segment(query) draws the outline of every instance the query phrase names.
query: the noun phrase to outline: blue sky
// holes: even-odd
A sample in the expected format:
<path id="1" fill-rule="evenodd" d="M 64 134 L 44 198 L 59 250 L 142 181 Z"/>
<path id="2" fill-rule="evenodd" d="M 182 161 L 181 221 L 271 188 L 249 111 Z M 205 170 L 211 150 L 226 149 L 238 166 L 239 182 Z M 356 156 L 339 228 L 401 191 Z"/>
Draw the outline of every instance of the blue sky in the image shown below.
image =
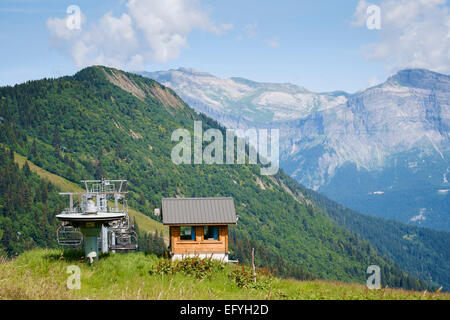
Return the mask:
<path id="1" fill-rule="evenodd" d="M 155 8 L 158 0 L 88 1 L 77 1 L 51 0 L 43 1 L 21 0 L 17 1 L 2 0 L 0 4 L 0 39 L 2 46 L 0 53 L 0 85 L 11 85 L 28 80 L 72 74 L 88 65 L 101 63 L 132 71 L 137 70 L 153 71 L 184 67 L 205 71 L 220 77 L 238 76 L 257 81 L 294 83 L 315 91 L 343 90 L 353 92 L 386 79 L 390 74 L 403 67 L 428 67 L 436 71 L 447 72 L 448 52 L 443 52 L 441 59 L 415 61 L 402 53 L 411 50 L 412 43 L 401 43 L 397 46 L 389 45 L 398 42 L 394 37 L 396 33 L 400 35 L 406 32 L 391 16 L 386 17 L 386 26 L 379 30 L 370 30 L 363 24 L 354 23 L 358 6 L 363 7 L 370 3 L 357 0 L 335 1 L 315 1 L 285 0 L 279 1 L 233 0 L 221 1 L 171 0 L 174 8 L 179 5 L 182 14 L 171 7 Z M 412 7 L 390 0 L 372 2 L 385 10 L 401 9 L 412 14 L 419 11 L 424 18 L 410 18 L 418 27 L 443 28 L 448 21 L 447 1 L 434 0 L 435 4 L 425 7 Z M 69 5 L 78 5 L 83 15 L 81 30 L 76 34 L 66 36 L 63 30 L 67 16 L 66 10 Z M 365 48 L 370 45 L 375 45 L 373 50 L 388 47 L 397 47 L 390 52 L 379 50 L 370 59 Z M 448 37 L 444 44 L 436 44 L 439 50 L 448 51 Z M 159 18 L 164 20 L 160 31 L 156 30 L 158 25 L 151 21 Z M 179 27 L 167 22 L 166 17 L 178 23 Z M 101 39 L 105 31 L 117 30 Z M 130 62 L 137 55 L 139 63 Z M 428 26 L 432 19 L 437 26 Z M 388 62 L 400 60 L 394 66 Z M 436 23 L 436 15 L 443 18 Z M 423 37 L 427 37 L 427 31 L 423 30 Z M 177 39 L 173 43 L 166 39 Z M 413 3 L 419 0 L 409 0 Z"/>

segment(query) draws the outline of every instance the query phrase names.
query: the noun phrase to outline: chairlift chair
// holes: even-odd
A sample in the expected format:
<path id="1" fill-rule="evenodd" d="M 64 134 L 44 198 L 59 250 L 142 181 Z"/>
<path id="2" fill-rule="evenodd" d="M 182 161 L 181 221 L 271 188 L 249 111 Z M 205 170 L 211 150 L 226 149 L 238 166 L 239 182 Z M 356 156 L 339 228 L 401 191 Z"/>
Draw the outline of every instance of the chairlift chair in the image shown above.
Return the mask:
<path id="1" fill-rule="evenodd" d="M 71 225 L 67 223 L 63 223 L 58 227 L 57 232 L 57 240 L 58 244 L 62 246 L 71 247 L 75 248 L 81 246 L 83 240 L 83 236 L 79 229 L 74 227 Z"/>

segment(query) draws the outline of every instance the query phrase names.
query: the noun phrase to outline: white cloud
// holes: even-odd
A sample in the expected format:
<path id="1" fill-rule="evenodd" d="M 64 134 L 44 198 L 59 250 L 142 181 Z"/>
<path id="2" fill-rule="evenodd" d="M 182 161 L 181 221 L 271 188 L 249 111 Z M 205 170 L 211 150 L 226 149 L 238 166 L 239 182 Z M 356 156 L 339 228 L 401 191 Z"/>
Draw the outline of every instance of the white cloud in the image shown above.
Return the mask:
<path id="1" fill-rule="evenodd" d="M 255 21 L 254 23 L 248 24 L 244 27 L 244 32 L 247 38 L 251 39 L 256 37 L 256 30 L 258 25 Z"/>
<path id="2" fill-rule="evenodd" d="M 446 0 L 383 0 L 380 5 L 381 11 L 381 30 L 372 32 L 380 32 L 380 37 L 378 42 L 370 44 L 364 47 L 364 53 L 368 59 L 379 61 L 383 62 L 389 72 L 394 72 L 400 69 L 409 68 L 425 68 L 440 72 L 448 73 L 450 69 L 450 17 Z M 359 26 L 365 26 L 367 17 L 367 7 L 372 4 L 362 0 L 358 4 L 353 16 L 352 25 Z"/>
<path id="3" fill-rule="evenodd" d="M 362 26 L 366 24 L 367 16 L 367 15 L 366 11 L 370 4 L 364 0 L 360 0 L 356 8 L 352 18 L 351 24 L 354 26 Z"/>
<path id="4" fill-rule="evenodd" d="M 279 48 L 280 46 L 279 42 L 278 37 L 273 37 L 275 38 L 267 39 L 266 38 L 265 43 L 269 46 L 273 48 Z"/>
<path id="5" fill-rule="evenodd" d="M 126 11 L 116 18 L 111 12 L 107 13 L 98 21 L 86 26 L 86 19 L 82 19 L 82 30 L 69 30 L 66 26 L 66 18 L 48 18 L 47 24 L 52 40 L 66 49 L 79 67 L 97 64 L 107 65 L 127 69 L 139 69 L 147 62 L 158 62 L 163 63 L 177 58 L 180 54 L 182 49 L 187 43 L 187 37 L 194 29 L 201 30 L 218 35 L 222 35 L 233 28 L 233 24 L 223 24 L 217 25 L 211 21 L 207 13 L 202 9 L 198 0 L 129 0 L 126 4 Z"/>
<path id="6" fill-rule="evenodd" d="M 237 37 L 237 41 L 241 41 L 245 39 L 252 39 L 256 38 L 257 34 L 258 24 L 257 22 L 253 22 L 253 23 L 246 24 L 242 29 L 240 33 Z"/>
<path id="7" fill-rule="evenodd" d="M 46 25 L 50 32 L 50 34 L 53 40 L 63 40 L 68 41 L 80 35 L 82 29 L 71 29 L 67 27 L 67 18 L 50 18 L 46 21 Z M 86 18 L 81 12 L 81 24 L 84 24 L 86 22 Z"/>

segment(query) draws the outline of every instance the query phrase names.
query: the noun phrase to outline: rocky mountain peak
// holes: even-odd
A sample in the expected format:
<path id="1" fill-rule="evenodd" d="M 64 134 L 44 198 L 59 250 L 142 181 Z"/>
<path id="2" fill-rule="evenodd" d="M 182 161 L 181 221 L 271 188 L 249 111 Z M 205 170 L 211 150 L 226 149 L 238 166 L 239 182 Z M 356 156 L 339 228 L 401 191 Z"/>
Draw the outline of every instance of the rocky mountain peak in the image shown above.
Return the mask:
<path id="1" fill-rule="evenodd" d="M 433 90 L 448 90 L 450 87 L 450 76 L 443 74 L 424 69 L 406 69 L 398 72 L 387 80 L 387 84 L 397 84 L 402 86 L 422 89 Z"/>

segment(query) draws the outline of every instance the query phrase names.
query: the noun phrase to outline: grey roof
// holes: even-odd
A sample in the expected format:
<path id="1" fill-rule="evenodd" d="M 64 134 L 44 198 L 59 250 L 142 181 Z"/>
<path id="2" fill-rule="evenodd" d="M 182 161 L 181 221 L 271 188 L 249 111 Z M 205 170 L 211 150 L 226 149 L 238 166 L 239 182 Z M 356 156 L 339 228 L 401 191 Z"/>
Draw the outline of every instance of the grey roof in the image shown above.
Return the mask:
<path id="1" fill-rule="evenodd" d="M 162 210 L 163 224 L 175 225 L 182 224 L 189 224 L 193 225 L 198 224 L 236 224 L 236 215 L 233 198 L 164 198 L 162 201 Z"/>

